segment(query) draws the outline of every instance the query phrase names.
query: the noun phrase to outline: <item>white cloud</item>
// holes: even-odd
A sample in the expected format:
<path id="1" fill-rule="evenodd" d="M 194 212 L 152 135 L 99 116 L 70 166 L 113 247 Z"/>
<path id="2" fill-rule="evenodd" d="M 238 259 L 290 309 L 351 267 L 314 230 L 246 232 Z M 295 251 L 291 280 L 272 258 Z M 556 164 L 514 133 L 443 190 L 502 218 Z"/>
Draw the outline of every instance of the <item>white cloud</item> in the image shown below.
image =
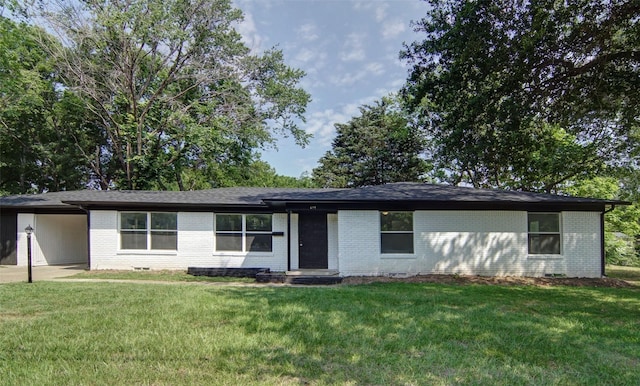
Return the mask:
<path id="1" fill-rule="evenodd" d="M 334 123 L 346 123 L 351 117 L 347 112 L 345 108 L 343 107 L 342 111 L 334 111 L 333 109 L 329 109 L 312 113 L 308 118 L 305 130 L 314 136 L 314 142 L 318 142 L 322 146 L 330 146 L 332 140 L 335 135 L 335 130 Z"/>
<path id="2" fill-rule="evenodd" d="M 382 30 L 382 35 L 384 39 L 390 39 L 395 37 L 406 31 L 407 29 L 406 23 L 400 20 L 396 19 L 394 20 L 390 20 L 383 22 L 381 26 Z"/>
<path id="3" fill-rule="evenodd" d="M 321 86 L 326 78 L 319 79 L 319 77 L 327 62 L 327 52 L 319 48 L 320 47 L 310 48 L 304 47 L 297 52 L 292 58 L 292 66 L 303 69 L 307 74 L 303 81 L 312 82 L 308 85 L 317 86 Z"/>
<path id="4" fill-rule="evenodd" d="M 338 71 L 329 77 L 330 83 L 336 86 L 343 87 L 349 87 L 365 79 L 370 77 L 383 75 L 386 70 L 385 66 L 381 63 L 377 62 L 371 62 L 358 69 L 358 72 L 346 72 Z"/>
<path id="5" fill-rule="evenodd" d="M 313 60 L 318 57 L 318 52 L 307 48 L 303 48 L 295 55 L 294 60 L 304 63 L 307 63 Z"/>
<path id="6" fill-rule="evenodd" d="M 352 33 L 347 36 L 340 55 L 340 59 L 347 62 L 354 61 L 360 61 L 364 60 L 366 56 L 364 47 L 365 45 L 366 34 Z"/>
<path id="7" fill-rule="evenodd" d="M 310 115 L 307 120 L 306 131 L 314 136 L 313 142 L 317 143 L 320 146 L 329 147 L 336 134 L 335 125 L 336 123 L 344 124 L 351 120 L 353 117 L 360 116 L 360 106 L 373 103 L 379 97 L 371 96 L 364 98 L 362 98 L 353 103 L 346 104 L 341 107 L 339 111 L 332 109 L 326 109 L 322 111 L 315 112 Z"/>
<path id="8" fill-rule="evenodd" d="M 237 30 L 242 37 L 242 41 L 254 52 L 258 52 L 262 50 L 263 39 L 257 30 L 252 14 L 248 12 L 244 12 L 244 19 L 237 25 Z"/>
<path id="9" fill-rule="evenodd" d="M 384 73 L 384 65 L 378 62 L 371 62 L 365 66 L 365 71 L 367 74 L 380 75 Z"/>
<path id="10" fill-rule="evenodd" d="M 360 71 L 356 73 L 338 73 L 332 74 L 329 78 L 330 83 L 336 86 L 341 87 L 349 87 L 353 85 L 359 81 L 365 78 L 366 75 L 364 71 Z"/>
<path id="11" fill-rule="evenodd" d="M 353 8 L 356 10 L 368 10 L 373 11 L 376 21 L 382 21 L 386 17 L 389 4 L 384 2 L 363 1 L 355 2 Z"/>
<path id="12" fill-rule="evenodd" d="M 304 41 L 311 42 L 316 40 L 319 38 L 317 26 L 313 23 L 307 23 L 300 26 L 297 30 L 297 31 L 299 35 Z"/>
<path id="13" fill-rule="evenodd" d="M 388 7 L 388 4 L 384 3 L 378 3 L 374 10 L 375 14 L 375 17 L 377 21 L 383 21 L 386 16 L 386 11 Z"/>

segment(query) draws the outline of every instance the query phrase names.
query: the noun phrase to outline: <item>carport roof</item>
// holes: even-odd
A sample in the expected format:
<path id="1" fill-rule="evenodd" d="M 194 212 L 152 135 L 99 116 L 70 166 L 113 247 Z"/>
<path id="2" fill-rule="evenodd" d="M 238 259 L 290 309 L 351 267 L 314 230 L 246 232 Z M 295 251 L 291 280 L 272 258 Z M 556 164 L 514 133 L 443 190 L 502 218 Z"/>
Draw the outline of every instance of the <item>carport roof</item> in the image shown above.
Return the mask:
<path id="1" fill-rule="evenodd" d="M 137 206 L 156 206 L 160 205 L 181 207 L 186 206 L 266 206 L 262 198 L 284 194 L 308 193 L 312 192 L 329 191 L 333 189 L 274 188 L 256 188 L 234 187 L 192 191 L 149 191 L 115 190 L 107 191 L 91 190 L 54 192 L 30 195 L 16 195 L 4 197 L 0 197 L 0 207 L 25 209 L 34 208 L 57 208 L 114 206 L 118 207 Z"/>
<path id="2" fill-rule="evenodd" d="M 464 187 L 418 183 L 394 183 L 384 185 L 347 189 L 264 188 L 232 187 L 193 191 L 97 191 L 89 190 L 45 193 L 32 195 L 15 195 L 0 198 L 0 208 L 10 208 L 26 211 L 40 209 L 59 210 L 85 208 L 126 208 L 159 207 L 179 209 L 201 209 L 213 207 L 245 207 L 266 209 L 271 206 L 284 207 L 290 205 L 322 204 L 332 208 L 392 207 L 404 205 L 417 209 L 502 209 L 545 208 L 603 210 L 606 205 L 628 205 L 629 202 L 533 193 L 497 190 L 486 190 Z"/>

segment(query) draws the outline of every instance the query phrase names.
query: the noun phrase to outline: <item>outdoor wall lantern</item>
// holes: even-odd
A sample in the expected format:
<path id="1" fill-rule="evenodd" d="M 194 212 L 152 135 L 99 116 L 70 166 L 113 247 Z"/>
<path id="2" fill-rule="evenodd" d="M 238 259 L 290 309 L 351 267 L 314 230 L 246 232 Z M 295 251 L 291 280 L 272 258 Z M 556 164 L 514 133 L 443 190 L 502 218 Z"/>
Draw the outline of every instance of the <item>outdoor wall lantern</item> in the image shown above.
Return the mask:
<path id="1" fill-rule="evenodd" d="M 32 283 L 32 255 L 31 240 L 31 236 L 34 230 L 31 226 L 30 224 L 25 228 L 25 232 L 27 235 L 27 248 L 28 270 L 28 283 Z"/>

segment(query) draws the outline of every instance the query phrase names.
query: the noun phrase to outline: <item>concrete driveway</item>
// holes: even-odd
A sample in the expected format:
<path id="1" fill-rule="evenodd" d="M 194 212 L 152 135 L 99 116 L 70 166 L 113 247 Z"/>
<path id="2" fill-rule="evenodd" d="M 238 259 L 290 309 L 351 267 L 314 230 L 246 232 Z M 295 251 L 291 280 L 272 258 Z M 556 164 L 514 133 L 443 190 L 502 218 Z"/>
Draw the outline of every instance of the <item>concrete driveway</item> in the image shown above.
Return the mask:
<path id="1" fill-rule="evenodd" d="M 88 269 L 86 264 L 75 264 L 73 265 L 36 266 L 32 268 L 32 281 L 38 281 L 49 280 L 71 276 Z M 19 282 L 27 282 L 28 278 L 28 270 L 26 266 L 0 265 L 0 283 Z"/>

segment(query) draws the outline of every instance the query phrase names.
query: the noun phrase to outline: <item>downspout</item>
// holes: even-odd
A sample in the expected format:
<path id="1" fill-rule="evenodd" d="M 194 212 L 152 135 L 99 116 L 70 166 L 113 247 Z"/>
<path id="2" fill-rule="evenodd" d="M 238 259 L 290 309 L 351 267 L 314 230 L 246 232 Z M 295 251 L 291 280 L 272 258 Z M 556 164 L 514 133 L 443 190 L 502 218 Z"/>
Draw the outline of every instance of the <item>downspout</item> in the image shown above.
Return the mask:
<path id="1" fill-rule="evenodd" d="M 287 271 L 291 271 L 291 209 L 287 209 Z"/>
<path id="2" fill-rule="evenodd" d="M 87 215 L 87 269 L 91 271 L 91 239 L 90 235 L 91 230 L 90 211 L 86 209 Z"/>
<path id="3" fill-rule="evenodd" d="M 605 214 L 610 212 L 614 210 L 615 208 L 615 204 L 612 204 L 610 208 L 602 212 L 600 217 L 601 235 L 601 277 L 605 277 Z"/>

